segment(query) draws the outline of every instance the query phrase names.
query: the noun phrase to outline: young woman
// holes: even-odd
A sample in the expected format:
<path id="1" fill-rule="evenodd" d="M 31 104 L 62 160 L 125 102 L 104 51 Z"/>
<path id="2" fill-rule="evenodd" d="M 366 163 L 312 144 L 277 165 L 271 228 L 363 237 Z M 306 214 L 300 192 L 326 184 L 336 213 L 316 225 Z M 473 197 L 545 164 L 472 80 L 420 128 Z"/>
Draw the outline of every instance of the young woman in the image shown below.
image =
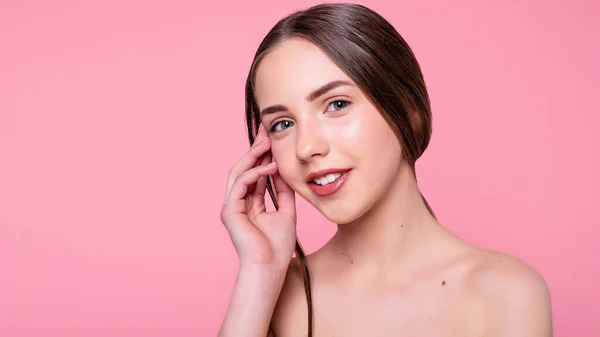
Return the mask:
<path id="1" fill-rule="evenodd" d="M 420 193 L 415 176 L 415 163 L 429 144 L 431 132 L 431 113 L 428 95 L 419 65 L 407 43 L 386 20 L 364 6 L 348 4 L 327 4 L 294 13 L 277 23 L 259 46 L 247 80 L 246 93 L 246 114 L 251 148 L 231 170 L 221 217 L 240 259 L 240 266 L 229 308 L 220 331 L 220 336 L 425 336 L 552 337 L 550 298 L 545 281 L 536 271 L 516 258 L 470 245 L 443 228 Z M 336 234 L 318 251 L 306 257 L 296 239 L 295 193 L 304 198 L 338 227 Z M 277 211 L 267 212 L 265 206 L 266 189 L 273 200 Z"/>

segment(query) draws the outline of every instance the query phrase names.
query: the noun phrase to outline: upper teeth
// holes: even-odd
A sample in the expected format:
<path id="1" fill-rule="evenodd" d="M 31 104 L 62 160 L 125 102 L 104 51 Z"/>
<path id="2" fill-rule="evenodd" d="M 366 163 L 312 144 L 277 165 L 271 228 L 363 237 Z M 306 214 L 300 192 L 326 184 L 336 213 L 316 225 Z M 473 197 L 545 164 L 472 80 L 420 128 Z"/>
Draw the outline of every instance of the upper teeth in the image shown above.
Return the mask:
<path id="1" fill-rule="evenodd" d="M 338 179 L 342 174 L 340 173 L 332 173 L 318 178 L 315 178 L 313 181 L 315 184 L 324 185 L 331 183 Z"/>

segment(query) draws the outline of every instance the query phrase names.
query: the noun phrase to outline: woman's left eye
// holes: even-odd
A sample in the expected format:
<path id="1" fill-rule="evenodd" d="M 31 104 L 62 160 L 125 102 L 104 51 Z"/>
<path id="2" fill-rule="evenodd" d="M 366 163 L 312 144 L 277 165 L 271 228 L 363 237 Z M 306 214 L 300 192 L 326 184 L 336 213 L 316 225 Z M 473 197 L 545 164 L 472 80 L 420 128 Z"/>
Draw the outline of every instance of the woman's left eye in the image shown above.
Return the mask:
<path id="1" fill-rule="evenodd" d="M 334 101 L 328 106 L 327 111 L 332 111 L 331 108 L 334 111 L 343 109 L 344 108 L 348 105 L 350 104 L 350 102 L 343 100 L 337 100 L 335 101 Z"/>

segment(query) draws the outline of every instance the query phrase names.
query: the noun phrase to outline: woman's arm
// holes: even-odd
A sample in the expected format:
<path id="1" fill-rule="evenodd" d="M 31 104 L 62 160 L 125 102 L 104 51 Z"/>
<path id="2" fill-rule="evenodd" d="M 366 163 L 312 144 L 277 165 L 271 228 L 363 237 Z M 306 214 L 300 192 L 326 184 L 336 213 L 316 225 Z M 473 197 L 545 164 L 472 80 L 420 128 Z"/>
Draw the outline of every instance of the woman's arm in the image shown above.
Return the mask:
<path id="1" fill-rule="evenodd" d="M 271 319 L 276 303 L 284 282 L 287 268 L 264 266 L 241 266 L 235 284 L 229 307 L 218 337 L 237 337 L 241 336 L 248 337 L 266 337 Z"/>
<path id="2" fill-rule="evenodd" d="M 271 318 L 291 260 L 296 242 L 296 212 L 294 191 L 289 187 L 278 173 L 277 165 L 272 160 L 270 152 L 270 139 L 266 130 L 261 126 L 254 144 L 230 171 L 224 202 L 221 212 L 221 220 L 229 234 L 240 261 L 240 265 L 229 307 L 219 333 L 220 337 L 266 337 Z M 272 177 L 278 206 L 276 211 L 266 212 L 265 200 L 268 175 Z"/>

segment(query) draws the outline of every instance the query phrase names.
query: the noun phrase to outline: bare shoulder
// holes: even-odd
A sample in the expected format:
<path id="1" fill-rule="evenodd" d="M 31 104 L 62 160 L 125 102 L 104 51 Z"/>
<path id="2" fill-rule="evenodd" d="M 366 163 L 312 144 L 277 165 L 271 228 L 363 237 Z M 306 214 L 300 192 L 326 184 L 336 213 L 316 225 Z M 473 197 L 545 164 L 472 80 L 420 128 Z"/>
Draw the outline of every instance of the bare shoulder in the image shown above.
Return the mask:
<path id="1" fill-rule="evenodd" d="M 306 323 L 308 318 L 307 303 L 305 288 L 304 275 L 302 263 L 298 258 L 294 258 L 289 265 L 285 281 L 283 286 L 274 311 L 271 324 L 274 332 L 274 336 L 280 337 L 291 336 L 290 332 L 294 332 L 293 335 L 297 336 L 299 331 L 307 331 L 307 327 Z"/>
<path id="2" fill-rule="evenodd" d="M 473 293 L 479 302 L 486 321 L 487 336 L 495 336 L 499 337 L 510 336 L 552 337 L 552 326 L 550 293 L 546 281 L 540 273 L 522 260 L 507 254 L 486 250 L 481 250 L 476 253 L 476 263 L 469 277 Z"/>

